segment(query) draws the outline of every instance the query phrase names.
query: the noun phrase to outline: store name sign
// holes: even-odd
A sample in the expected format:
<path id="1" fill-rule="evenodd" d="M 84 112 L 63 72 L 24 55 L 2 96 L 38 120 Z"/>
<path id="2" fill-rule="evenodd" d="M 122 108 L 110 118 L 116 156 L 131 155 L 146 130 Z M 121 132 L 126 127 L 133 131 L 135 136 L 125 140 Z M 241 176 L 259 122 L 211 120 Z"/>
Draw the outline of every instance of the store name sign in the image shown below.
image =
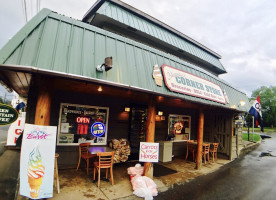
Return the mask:
<path id="1" fill-rule="evenodd" d="M 0 104 L 0 125 L 7 125 L 12 123 L 17 120 L 18 116 L 18 112 L 13 108 L 9 106 L 4 104 Z"/>
<path id="2" fill-rule="evenodd" d="M 164 64 L 162 66 L 163 78 L 164 76 L 165 83 L 169 90 L 175 92 L 206 99 L 214 101 L 225 104 L 226 103 L 224 95 L 222 89 L 216 84 L 207 80 L 194 75 L 184 71 Z"/>
<path id="3" fill-rule="evenodd" d="M 27 133 L 27 135 L 26 139 L 42 140 L 46 140 L 49 135 L 49 133 L 48 135 L 45 131 L 38 129 L 40 128 L 37 128 L 31 131 L 29 132 L 31 133 Z"/>

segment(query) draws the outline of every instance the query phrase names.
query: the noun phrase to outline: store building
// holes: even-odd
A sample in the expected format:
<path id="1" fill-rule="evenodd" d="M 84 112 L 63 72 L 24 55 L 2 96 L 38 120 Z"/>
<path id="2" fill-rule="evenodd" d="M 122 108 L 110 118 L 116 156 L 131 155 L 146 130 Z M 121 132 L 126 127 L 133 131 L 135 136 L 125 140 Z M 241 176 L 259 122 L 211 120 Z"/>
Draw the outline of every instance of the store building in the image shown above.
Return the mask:
<path id="1" fill-rule="evenodd" d="M 23 27 L 0 51 L 0 77 L 3 82 L 23 97 L 27 98 L 27 110 L 26 123 L 57 126 L 57 151 L 60 155 L 59 166 L 76 166 L 78 158 L 78 143 L 85 141 L 90 141 L 92 145 L 107 145 L 110 139 L 128 138 L 132 153 L 129 159 L 138 159 L 139 141 L 164 141 L 170 139 L 174 133 L 173 154 L 177 156 L 185 155 L 185 141 L 195 139 L 220 143 L 219 152 L 223 154 L 229 159 L 233 159 L 239 155 L 239 126 L 235 124 L 234 115 L 249 111 L 249 104 L 247 96 L 217 76 L 227 72 L 220 62 L 221 56 L 196 41 L 142 12 L 118 0 L 101 0 L 96 2 L 80 21 L 58 14 L 45 8 Z M 91 126 L 96 122 L 101 122 L 105 127 L 104 134 L 96 137 L 91 134 Z M 148 126 L 153 134 L 147 134 Z"/>

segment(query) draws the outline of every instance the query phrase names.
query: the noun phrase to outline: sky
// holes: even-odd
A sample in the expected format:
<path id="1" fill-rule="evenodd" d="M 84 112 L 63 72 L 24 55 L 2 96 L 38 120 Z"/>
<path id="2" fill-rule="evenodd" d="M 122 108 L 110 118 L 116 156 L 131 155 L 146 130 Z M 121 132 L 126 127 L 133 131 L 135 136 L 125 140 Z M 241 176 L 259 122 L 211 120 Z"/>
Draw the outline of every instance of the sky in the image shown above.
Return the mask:
<path id="1" fill-rule="evenodd" d="M 276 0 L 175 0 L 122 0 L 126 3 L 148 14 L 190 37 L 222 56 L 221 62 L 228 73 L 218 76 L 234 87 L 245 93 L 250 98 L 253 91 L 263 86 L 276 86 L 276 11 Z M 0 50 L 7 42 L 14 35 L 26 24 L 26 19 L 23 9 L 23 4 L 24 0 L 12 0 L 8 1 L 0 0 Z M 81 20 L 84 15 L 97 0 L 26 0 L 27 6 L 27 12 L 28 20 L 37 13 L 37 7 L 50 9 L 64 15 Z M 37 6 L 37 2 L 40 2 L 40 6 Z"/>

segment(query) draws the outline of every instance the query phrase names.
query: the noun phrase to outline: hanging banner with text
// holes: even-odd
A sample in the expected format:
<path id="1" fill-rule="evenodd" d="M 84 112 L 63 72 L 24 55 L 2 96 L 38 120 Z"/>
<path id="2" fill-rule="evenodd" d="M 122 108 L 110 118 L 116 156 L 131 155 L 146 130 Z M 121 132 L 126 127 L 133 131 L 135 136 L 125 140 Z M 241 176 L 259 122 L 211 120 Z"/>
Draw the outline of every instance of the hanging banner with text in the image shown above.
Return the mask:
<path id="1" fill-rule="evenodd" d="M 26 112 L 21 112 L 17 120 L 11 124 L 8 130 L 7 142 L 7 146 L 15 146 L 18 138 L 22 133 L 24 129 Z"/>
<path id="2" fill-rule="evenodd" d="M 21 150 L 20 169 L 20 195 L 22 195 L 33 199 L 48 198 L 53 197 L 53 186 L 54 170 L 55 154 L 56 138 L 57 126 L 42 126 L 29 124 L 25 124 L 25 125 Z"/>
<path id="3" fill-rule="evenodd" d="M 216 84 L 200 77 L 196 76 L 192 74 L 167 65 L 162 65 L 162 70 L 165 83 L 169 90 L 179 93 L 206 99 L 225 104 L 226 102 L 224 94 L 221 88 Z"/>
<path id="4" fill-rule="evenodd" d="M 139 160 L 139 162 L 158 162 L 159 158 L 159 143 L 140 142 Z"/>

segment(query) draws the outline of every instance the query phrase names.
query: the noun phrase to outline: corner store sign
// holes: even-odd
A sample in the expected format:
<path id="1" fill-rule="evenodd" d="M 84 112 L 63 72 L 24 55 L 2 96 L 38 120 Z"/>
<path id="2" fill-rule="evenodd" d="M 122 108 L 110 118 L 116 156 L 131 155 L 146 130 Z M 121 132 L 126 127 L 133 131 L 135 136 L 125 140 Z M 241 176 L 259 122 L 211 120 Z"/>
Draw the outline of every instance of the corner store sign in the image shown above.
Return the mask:
<path id="1" fill-rule="evenodd" d="M 212 82 L 184 71 L 164 64 L 162 67 L 163 76 L 165 81 L 165 83 L 169 90 L 179 93 L 206 99 L 214 101 L 225 104 L 226 103 L 225 99 L 224 94 L 220 86 Z"/>

